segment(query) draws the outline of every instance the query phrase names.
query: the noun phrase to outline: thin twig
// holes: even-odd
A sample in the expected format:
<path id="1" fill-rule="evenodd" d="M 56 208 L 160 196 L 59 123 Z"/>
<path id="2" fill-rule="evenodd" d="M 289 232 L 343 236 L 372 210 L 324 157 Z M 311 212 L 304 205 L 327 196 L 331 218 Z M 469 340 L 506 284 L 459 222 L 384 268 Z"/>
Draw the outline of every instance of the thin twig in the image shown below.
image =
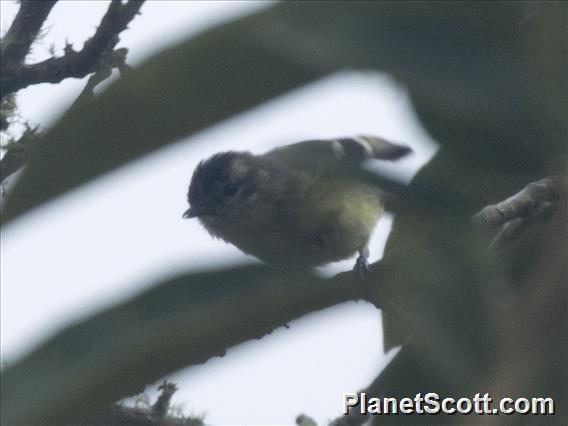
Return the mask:
<path id="1" fill-rule="evenodd" d="M 118 68 L 122 76 L 131 68 L 125 63 L 128 49 L 122 48 L 113 51 L 106 55 L 101 62 L 99 68 L 88 80 L 86 85 L 72 105 L 70 109 L 83 105 L 94 98 L 94 89 L 101 83 L 110 77 L 114 68 Z"/>
<path id="2" fill-rule="evenodd" d="M 3 69 L 2 84 L 2 97 L 34 84 L 45 83 L 57 83 L 69 77 L 81 78 L 97 70 L 101 57 L 107 52 L 111 52 L 119 41 L 118 34 L 125 30 L 130 21 L 137 15 L 144 2 L 143 0 L 131 0 L 124 4 L 117 0 L 113 0 L 109 7 L 93 37 L 86 41 L 81 51 L 75 51 L 70 44 L 65 47 L 63 57 L 54 57 L 32 65 L 21 64 Z"/>

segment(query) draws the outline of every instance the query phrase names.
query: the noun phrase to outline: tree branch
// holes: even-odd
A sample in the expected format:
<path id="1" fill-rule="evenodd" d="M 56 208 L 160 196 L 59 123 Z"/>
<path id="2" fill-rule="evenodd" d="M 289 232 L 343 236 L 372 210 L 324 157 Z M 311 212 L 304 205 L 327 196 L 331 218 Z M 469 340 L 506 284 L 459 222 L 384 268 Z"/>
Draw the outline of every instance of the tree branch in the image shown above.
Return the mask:
<path id="1" fill-rule="evenodd" d="M 41 142 L 42 133 L 38 127 L 28 127 L 19 139 L 10 143 L 8 147 L 4 147 L 7 151 L 0 161 L 0 183 L 2 183 L 8 178 L 27 164 L 27 151 L 33 145 Z M 128 51 L 125 47 L 111 52 L 111 55 L 104 55 L 97 71 L 91 75 L 80 94 L 71 106 L 70 109 L 78 108 L 90 101 L 94 98 L 94 89 L 102 82 L 110 77 L 114 68 L 118 68 L 122 75 L 131 69 L 126 63 L 126 56 Z"/>
<path id="2" fill-rule="evenodd" d="M 365 299 L 380 306 L 378 298 L 389 300 L 389 289 L 398 282 L 400 270 L 394 270 L 388 256 L 372 266 L 370 280 L 362 281 L 357 273 L 344 272 L 328 280 L 300 272 L 286 272 L 262 266 L 238 267 L 210 272 L 194 273 L 164 282 L 128 301 L 100 313 L 63 331 L 29 355 L 3 372 L 3 384 L 6 397 L 2 399 L 2 414 L 9 424 L 43 425 L 47 421 L 57 424 L 74 419 L 90 417 L 120 398 L 138 393 L 144 385 L 182 367 L 202 363 L 215 356 L 222 356 L 227 348 L 251 339 L 260 338 L 292 320 L 301 316 L 348 300 Z M 394 375 L 392 381 L 387 380 L 388 373 L 398 365 L 400 360 L 382 373 L 377 383 L 396 383 L 401 391 L 415 385 L 414 379 L 403 385 Z M 404 350 L 420 361 L 415 368 L 422 368 L 424 357 L 429 357 L 414 337 L 411 349 Z M 462 368 L 460 377 L 476 377 L 459 364 Z M 419 334 L 428 340 L 427 325 Z M 435 383 L 430 375 L 424 383 Z M 445 346 L 435 345 L 438 350 L 447 350 Z"/>
<path id="3" fill-rule="evenodd" d="M 177 415 L 170 413 L 170 402 L 173 395 L 178 389 L 175 384 L 164 381 L 158 388 L 161 392 L 154 405 L 141 408 L 137 405 L 133 407 L 126 406 L 119 403 L 112 404 L 105 412 L 100 413 L 96 416 L 82 421 L 81 424 L 85 426 L 98 426 L 102 425 L 109 426 L 204 426 L 202 419 L 198 417 L 187 417 L 181 414 Z"/>
<path id="4" fill-rule="evenodd" d="M 131 68 L 126 63 L 126 57 L 129 49 L 121 48 L 113 51 L 110 55 L 105 55 L 101 62 L 98 70 L 90 76 L 84 88 L 70 108 L 71 109 L 79 107 L 90 101 L 94 98 L 94 89 L 101 83 L 112 75 L 112 70 L 117 67 L 122 75 L 131 70 Z"/>
<path id="5" fill-rule="evenodd" d="M 567 184 L 566 179 L 560 176 L 551 176 L 531 183 L 523 189 L 509 198 L 499 203 L 487 206 L 472 217 L 473 224 L 491 229 L 501 228 L 491 244 L 492 246 L 515 239 L 521 235 L 537 220 L 545 218 L 554 210 L 563 190 Z"/>
<path id="6" fill-rule="evenodd" d="M 2 97 L 15 92 L 29 85 L 45 82 L 58 82 L 67 77 L 82 77 L 90 73 L 94 73 L 71 108 L 79 107 L 93 98 L 95 87 L 111 75 L 113 68 L 118 68 L 122 74 L 131 68 L 126 64 L 127 48 L 113 49 L 119 40 L 118 35 L 136 15 L 144 1 L 132 0 L 125 4 L 117 0 L 113 0 L 93 37 L 87 41 L 80 52 L 75 52 L 70 45 L 66 46 L 64 57 L 52 58 L 34 65 L 25 65 L 23 62 L 49 11 L 56 1 L 24 1 L 15 19 L 2 44 Z M 0 161 L 1 170 L 0 182 L 4 182 L 10 176 L 23 167 L 27 161 L 27 150 L 32 145 L 25 143 L 32 135 L 34 144 L 40 140 L 40 135 L 37 129 L 31 129 L 33 134 L 28 131 L 16 142 L 11 145 Z"/>
<path id="7" fill-rule="evenodd" d="M 167 281 L 122 304 L 106 310 L 80 323 L 66 329 L 20 361 L 3 371 L 3 385 L 2 412 L 7 424 L 65 424 L 74 419 L 88 418 L 104 410 L 116 400 L 139 393 L 144 386 L 181 367 L 202 363 L 215 356 L 223 356 L 227 348 L 248 340 L 260 338 L 286 323 L 301 316 L 345 301 L 366 298 L 369 285 L 352 272 L 342 273 L 331 279 L 324 279 L 305 273 L 287 273 L 262 266 L 249 266 L 187 275 Z M 376 266 L 372 272 L 377 279 L 382 273 Z M 388 276 L 382 276 L 382 281 L 388 281 Z"/>
<path id="8" fill-rule="evenodd" d="M 54 57 L 38 63 L 29 65 L 23 64 L 6 64 L 2 71 L 2 97 L 34 84 L 45 83 L 57 83 L 69 77 L 80 78 L 96 71 L 103 54 L 112 55 L 116 52 L 112 51 L 119 40 L 118 36 L 139 11 L 145 0 L 131 0 L 124 4 L 119 0 L 113 0 L 109 7 L 93 37 L 86 41 L 81 51 L 75 51 L 70 44 L 66 46 L 64 55 L 60 57 Z"/>
<path id="9" fill-rule="evenodd" d="M 152 414 L 155 418 L 162 419 L 166 416 L 169 410 L 170 404 L 171 399 L 173 395 L 178 389 L 174 383 L 170 383 L 164 380 L 163 384 L 157 388 L 162 391 L 156 402 L 152 406 L 151 410 Z"/>
<path id="10" fill-rule="evenodd" d="M 30 50 L 31 46 L 37 37 L 43 24 L 57 0 L 36 1 L 24 0 L 21 3 L 20 8 L 10 27 L 2 41 L 2 68 L 11 69 L 17 69 L 24 61 Z"/>
<path id="11" fill-rule="evenodd" d="M 489 315 L 497 332 L 492 351 L 498 355 L 496 364 L 475 376 L 464 379 L 464 366 L 448 362 L 448 355 L 443 347 L 429 346 L 435 352 L 429 352 L 419 340 L 431 338 L 423 333 L 416 332 L 368 387 L 360 391 L 366 393 L 368 397 L 411 397 L 418 393 L 435 392 L 441 395 L 450 395 L 474 393 L 481 390 L 494 390 L 491 395 L 509 396 L 515 394 L 523 395 L 538 394 L 532 386 L 538 383 L 538 376 L 543 373 L 535 363 L 534 348 L 553 347 L 548 353 L 539 353 L 539 360 L 548 356 L 546 367 L 563 365 L 566 358 L 567 340 L 565 326 L 567 316 L 566 255 L 567 191 L 565 177 L 551 176 L 531 183 L 514 195 L 499 203 L 485 207 L 471 219 L 475 224 L 495 228 L 506 227 L 509 222 L 524 218 L 533 218 L 523 223 L 527 226 L 538 218 L 546 220 L 538 234 L 548 249 L 537 250 L 541 255 L 534 263 L 534 269 L 521 278 L 514 274 L 503 279 L 524 281 L 520 286 L 518 282 L 508 288 L 519 287 L 524 290 L 509 295 L 504 302 L 492 304 Z M 361 415 L 359 407 L 352 407 L 348 414 L 331 421 L 330 426 L 361 426 L 369 421 L 369 416 Z M 424 424 L 424 416 L 406 416 L 404 424 L 419 425 Z M 433 359 L 446 360 L 445 369 L 435 369 Z M 550 369 L 549 375 L 565 377 L 559 370 Z M 567 410 L 563 407 L 558 414 L 565 417 Z M 471 424 L 479 423 L 479 418 L 471 417 Z M 501 243 L 513 243 L 512 239 L 502 239 Z M 564 390 L 554 389 L 560 395 L 565 395 Z M 537 238 L 532 244 L 540 243 Z M 438 416 L 437 422 L 444 423 Z M 495 415 L 495 424 L 499 424 Z"/>

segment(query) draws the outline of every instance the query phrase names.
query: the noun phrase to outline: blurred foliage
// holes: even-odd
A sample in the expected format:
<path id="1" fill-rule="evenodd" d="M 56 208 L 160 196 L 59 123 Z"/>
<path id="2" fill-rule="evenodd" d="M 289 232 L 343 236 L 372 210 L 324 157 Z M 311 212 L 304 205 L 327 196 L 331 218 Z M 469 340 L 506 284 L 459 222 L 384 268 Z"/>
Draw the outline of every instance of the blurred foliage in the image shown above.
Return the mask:
<path id="1" fill-rule="evenodd" d="M 444 163 L 442 179 L 446 185 L 456 185 L 475 203 L 488 198 L 487 189 L 494 188 L 495 174 L 508 182 L 497 186 L 513 192 L 530 177 L 539 178 L 545 169 L 558 171 L 564 166 L 560 159 L 565 150 L 566 121 L 562 113 L 566 107 L 565 99 L 544 97 L 546 93 L 561 93 L 563 75 L 556 81 L 543 74 L 542 63 L 524 52 L 531 42 L 545 45 L 562 43 L 561 33 L 566 11 L 562 4 L 548 6 L 541 12 L 551 16 L 558 30 L 538 31 L 539 23 L 529 19 L 523 26 L 536 26 L 537 40 L 527 39 L 521 23 L 522 11 L 517 3 L 449 3 L 437 8 L 425 2 L 343 3 L 337 2 L 324 5 L 313 3 L 283 4 L 200 35 L 156 55 L 106 91 L 97 101 L 77 111 L 71 111 L 47 133 L 45 146 L 33 153 L 32 162 L 38 162 L 22 178 L 3 217 L 5 221 L 94 177 L 126 162 L 319 77 L 344 68 L 372 68 L 389 71 L 407 85 L 423 122 L 437 140 L 448 148 L 450 159 Z M 549 115 L 541 105 L 545 104 L 559 113 Z M 544 19 L 542 26 L 548 26 L 550 20 Z"/>
<path id="2" fill-rule="evenodd" d="M 2 140 L 1 150 L 4 151 L 1 161 L 0 180 L 3 184 L 7 178 L 19 170 L 26 162 L 29 149 L 42 141 L 43 133 L 39 126 L 32 127 L 29 123 L 25 122 L 23 125 L 23 132 L 18 138 L 8 135 Z"/>
<path id="3" fill-rule="evenodd" d="M 17 111 L 16 98 L 15 94 L 13 94 L 3 98 L 0 102 L 0 131 L 4 132 L 9 126 Z M 2 150 L 4 144 L 2 141 Z"/>
<path id="4" fill-rule="evenodd" d="M 485 417 L 487 423 L 560 424 L 566 421 L 568 339 L 566 333 L 566 215 L 564 198 L 552 216 L 536 224 L 519 240 L 504 249 L 487 249 L 493 234 L 472 227 L 468 218 L 487 204 L 507 198 L 528 183 L 548 175 L 566 173 L 568 123 L 566 31 L 568 27 L 568 7 L 563 2 L 359 2 L 285 3 L 198 35 L 155 55 L 92 101 L 71 110 L 29 152 L 30 164 L 8 197 L 2 219 L 5 223 L 112 169 L 323 76 L 344 69 L 371 69 L 389 72 L 407 86 L 421 121 L 442 147 L 437 157 L 419 172 L 403 196 L 415 200 L 397 216 L 382 261 L 374 267 L 375 286 L 362 288 L 349 273 L 327 280 L 256 267 L 194 273 L 159 283 L 153 289 L 63 331 L 4 372 L 3 416 L 12 424 L 35 424 L 85 416 L 184 365 L 202 362 L 235 344 L 262 335 L 300 315 L 353 298 L 365 298 L 383 306 L 386 346 L 406 344 L 391 364 L 369 386 L 370 395 L 412 396 L 421 391 L 464 396 L 491 391 L 493 396 L 553 396 L 558 404 L 556 417 L 504 416 Z M 423 424 L 424 417 L 402 416 L 376 419 L 376 424 Z M 475 419 L 436 416 L 436 423 L 475 423 Z"/>

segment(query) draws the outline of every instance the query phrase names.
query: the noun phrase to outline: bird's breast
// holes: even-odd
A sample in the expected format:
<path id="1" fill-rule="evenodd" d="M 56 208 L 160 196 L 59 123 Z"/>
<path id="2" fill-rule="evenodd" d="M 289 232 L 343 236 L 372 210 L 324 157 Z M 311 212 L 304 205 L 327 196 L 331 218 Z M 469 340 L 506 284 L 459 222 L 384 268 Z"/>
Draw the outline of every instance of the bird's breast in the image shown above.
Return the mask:
<path id="1" fill-rule="evenodd" d="M 233 244 L 244 252 L 271 264 L 286 265 L 301 267 L 311 267 L 347 258 L 366 246 L 373 229 L 383 212 L 383 206 L 376 189 L 359 183 L 330 182 L 324 184 L 320 182 L 315 189 L 305 188 L 298 193 L 303 195 L 287 203 L 281 201 L 272 203 L 266 200 L 256 204 L 254 209 L 246 209 L 241 214 L 229 220 L 216 220 L 202 221 L 211 234 Z"/>

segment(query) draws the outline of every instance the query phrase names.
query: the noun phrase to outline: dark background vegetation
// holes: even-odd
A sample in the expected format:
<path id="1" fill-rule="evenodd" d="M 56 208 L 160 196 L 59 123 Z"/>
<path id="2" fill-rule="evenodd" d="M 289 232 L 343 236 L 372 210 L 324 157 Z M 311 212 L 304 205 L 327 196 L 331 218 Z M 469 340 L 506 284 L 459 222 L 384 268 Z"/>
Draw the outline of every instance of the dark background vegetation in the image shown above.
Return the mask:
<path id="1" fill-rule="evenodd" d="M 182 367 L 203 362 L 248 339 L 259 338 L 296 317 L 348 300 L 365 299 L 383 309 L 386 348 L 403 344 L 401 351 L 377 378 L 369 377 L 368 395 L 402 397 L 428 392 L 457 397 L 489 392 L 492 397 L 554 397 L 555 416 L 484 416 L 483 424 L 566 424 L 568 375 L 566 162 L 568 128 L 567 39 L 568 7 L 562 2 L 472 2 L 284 3 L 201 34 L 161 52 L 132 71 L 126 64 L 126 49 L 115 49 L 119 34 L 135 16 L 143 2 L 112 2 L 95 35 L 78 51 L 67 48 L 64 56 L 26 65 L 28 51 L 55 1 L 22 2 L 20 12 L 2 40 L 2 129 L 7 130 L 15 106 L 13 95 L 29 85 L 91 75 L 83 95 L 53 127 L 40 134 L 32 129 L 6 147 L 2 162 L 2 179 L 26 165 L 3 205 L 2 224 L 15 221 L 23 214 L 123 164 L 316 79 L 343 69 L 371 69 L 389 72 L 407 86 L 420 119 L 442 148 L 408 187 L 362 170 L 361 178 L 380 185 L 397 195 L 388 206 L 397 214 L 383 259 L 373 265 L 371 283 L 362 284 L 350 271 L 329 279 L 273 270 L 266 266 L 242 266 L 173 276 L 125 302 L 73 325 L 2 371 L 2 424 L 11 425 L 85 423 L 132 424 L 182 424 L 190 419 L 168 417 L 159 406 L 133 413 L 112 404 L 119 399 L 137 393 L 148 383 Z M 480 424 L 476 416 L 377 417 L 374 424 Z M 123 77 L 98 97 L 91 89 L 114 68 L 119 68 Z M 336 425 L 357 425 L 366 420 L 354 414 L 335 420 Z M 164 384 L 163 395 L 176 390 Z"/>

